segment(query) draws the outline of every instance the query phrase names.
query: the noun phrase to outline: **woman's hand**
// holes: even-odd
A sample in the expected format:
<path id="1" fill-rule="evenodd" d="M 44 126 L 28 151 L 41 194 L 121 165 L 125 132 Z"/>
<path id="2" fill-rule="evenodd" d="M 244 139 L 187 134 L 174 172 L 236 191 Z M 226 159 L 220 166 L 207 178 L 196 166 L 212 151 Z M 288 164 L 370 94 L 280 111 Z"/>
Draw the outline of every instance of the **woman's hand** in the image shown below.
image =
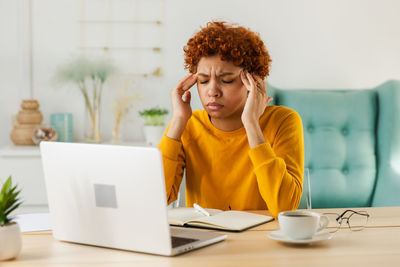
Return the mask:
<path id="1" fill-rule="evenodd" d="M 241 118 L 244 126 L 251 124 L 259 123 L 259 119 L 264 112 L 265 108 L 272 99 L 271 97 L 268 97 L 266 87 L 264 81 L 260 77 L 252 75 L 246 71 L 243 70 L 241 73 L 241 79 L 244 85 L 248 91 L 248 96 Z"/>
<path id="2" fill-rule="evenodd" d="M 254 148 L 256 146 L 260 144 L 265 143 L 265 139 L 262 131 L 260 127 L 259 120 L 268 104 L 272 99 L 271 97 L 268 97 L 266 87 L 264 82 L 259 76 L 254 76 L 243 70 L 240 76 L 242 81 L 244 85 L 248 91 L 248 95 L 243 112 L 241 118 L 243 124 L 246 130 L 250 148 Z"/>
<path id="3" fill-rule="evenodd" d="M 189 90 L 197 81 L 197 75 L 193 74 L 190 74 L 180 81 L 174 89 L 170 93 L 171 102 L 173 111 L 173 115 L 168 132 L 167 131 L 167 136 L 173 139 L 179 140 L 182 134 L 187 122 L 190 118 L 192 114 L 192 111 L 190 103 L 191 99 L 191 94 Z"/>

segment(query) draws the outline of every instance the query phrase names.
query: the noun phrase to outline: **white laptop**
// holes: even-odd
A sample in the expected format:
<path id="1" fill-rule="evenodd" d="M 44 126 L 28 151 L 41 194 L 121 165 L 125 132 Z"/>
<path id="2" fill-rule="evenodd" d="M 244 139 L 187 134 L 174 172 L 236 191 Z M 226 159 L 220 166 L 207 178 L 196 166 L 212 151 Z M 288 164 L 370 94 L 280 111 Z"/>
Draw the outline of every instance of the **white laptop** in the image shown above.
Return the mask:
<path id="1" fill-rule="evenodd" d="M 170 227 L 167 220 L 167 207 L 162 158 L 158 148 L 71 143 L 41 142 L 40 146 L 53 233 L 54 238 L 61 240 L 104 247 L 171 256 L 209 245 L 226 239 L 226 235 L 214 232 Z"/>

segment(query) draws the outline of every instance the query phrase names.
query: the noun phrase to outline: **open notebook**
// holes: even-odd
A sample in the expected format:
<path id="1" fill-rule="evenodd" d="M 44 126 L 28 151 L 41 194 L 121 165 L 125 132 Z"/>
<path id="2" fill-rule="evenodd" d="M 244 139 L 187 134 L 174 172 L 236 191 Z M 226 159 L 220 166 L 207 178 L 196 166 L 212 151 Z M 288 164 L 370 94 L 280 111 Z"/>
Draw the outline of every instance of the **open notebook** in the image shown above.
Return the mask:
<path id="1" fill-rule="evenodd" d="M 243 231 L 256 226 L 273 220 L 273 217 L 240 211 L 223 211 L 215 209 L 206 209 L 210 214 L 212 216 L 207 216 L 199 212 L 193 208 L 183 207 L 168 210 L 168 221 L 170 225 L 179 226 L 195 227 L 228 231 L 237 232 Z"/>

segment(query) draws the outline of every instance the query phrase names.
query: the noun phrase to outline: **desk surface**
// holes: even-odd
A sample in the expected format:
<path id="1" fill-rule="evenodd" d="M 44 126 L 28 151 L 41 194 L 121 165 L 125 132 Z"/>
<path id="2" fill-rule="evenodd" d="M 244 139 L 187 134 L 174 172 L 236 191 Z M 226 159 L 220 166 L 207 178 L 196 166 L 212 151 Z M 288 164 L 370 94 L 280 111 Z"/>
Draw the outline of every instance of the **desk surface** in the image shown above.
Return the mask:
<path id="1" fill-rule="evenodd" d="M 366 211 L 370 216 L 368 223 L 366 227 L 369 228 L 385 227 L 389 227 L 393 226 L 400 227 L 400 207 L 375 207 L 371 208 L 348 208 L 357 211 Z M 255 228 L 250 229 L 250 231 L 270 231 L 279 229 L 279 225 L 277 220 L 274 221 Z M 314 209 L 311 211 L 322 213 L 336 213 L 340 214 L 347 209 Z M 267 215 L 270 215 L 269 211 L 248 211 L 251 212 Z"/>
<path id="2" fill-rule="evenodd" d="M 297 246 L 287 245 L 267 238 L 268 231 L 279 229 L 277 221 L 240 233 L 229 233 L 226 241 L 197 250 L 175 257 L 165 257 L 68 243 L 55 240 L 50 233 L 23 234 L 23 249 L 17 260 L 2 262 L 0 266 L 153 266 L 269 266 L 279 266 L 283 265 L 306 266 L 398 266 L 400 259 L 400 207 L 386 207 L 384 208 L 359 208 L 355 210 L 367 210 L 371 216 L 369 226 L 361 232 L 352 232 L 347 229 L 342 229 L 336 233 L 332 239 L 318 243 Z M 339 213 L 345 209 L 332 209 L 328 211 Z M 316 210 L 322 212 L 326 212 L 329 210 Z M 264 210 L 257 213 L 266 213 Z"/>

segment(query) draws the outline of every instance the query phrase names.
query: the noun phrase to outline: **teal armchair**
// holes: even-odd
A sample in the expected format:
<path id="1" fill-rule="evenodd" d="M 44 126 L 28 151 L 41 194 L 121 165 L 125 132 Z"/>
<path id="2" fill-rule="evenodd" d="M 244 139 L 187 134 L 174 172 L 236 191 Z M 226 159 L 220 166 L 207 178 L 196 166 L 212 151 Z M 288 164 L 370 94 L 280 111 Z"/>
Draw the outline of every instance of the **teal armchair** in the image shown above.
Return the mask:
<path id="1" fill-rule="evenodd" d="M 310 175 L 312 208 L 364 207 L 375 206 L 400 206 L 400 81 L 389 81 L 373 89 L 353 90 L 289 90 L 281 89 L 268 85 L 268 94 L 274 98 L 272 104 L 286 106 L 297 111 L 302 119 L 304 132 L 305 150 L 305 167 L 309 168 Z"/>

